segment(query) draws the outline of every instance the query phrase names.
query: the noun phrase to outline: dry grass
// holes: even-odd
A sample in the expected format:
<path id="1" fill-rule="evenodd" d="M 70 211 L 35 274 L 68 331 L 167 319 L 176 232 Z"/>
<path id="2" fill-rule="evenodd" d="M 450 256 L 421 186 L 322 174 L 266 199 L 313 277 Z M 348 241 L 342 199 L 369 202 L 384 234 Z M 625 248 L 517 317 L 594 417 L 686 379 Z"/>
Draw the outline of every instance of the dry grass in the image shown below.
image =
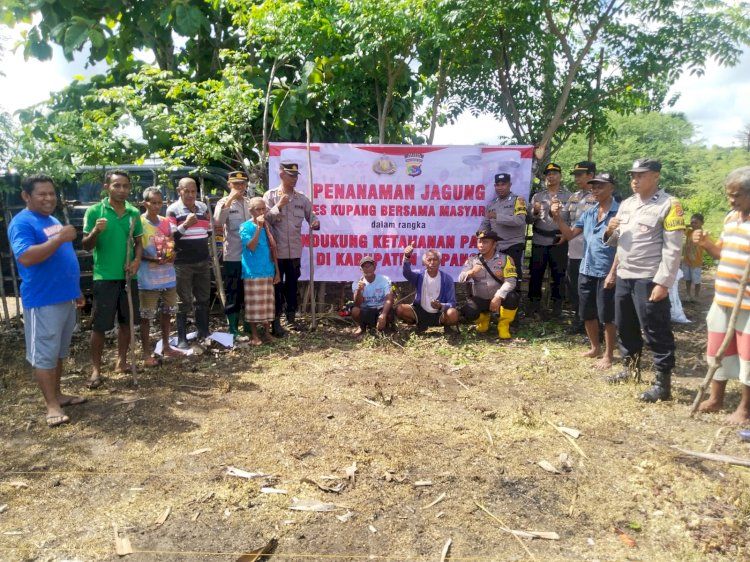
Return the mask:
<path id="1" fill-rule="evenodd" d="M 406 335 L 395 341 L 371 338 L 355 344 L 333 319 L 314 334 L 302 334 L 260 351 L 240 350 L 215 357 L 211 354 L 141 373 L 141 387 L 131 390 L 126 377 L 111 378 L 106 388 L 87 393 L 90 403 L 69 410 L 74 423 L 51 431 L 44 426 L 38 394 L 22 364 L 22 340 L 4 335 L 0 413 L 0 504 L 9 506 L 0 516 L 0 560 L 115 560 L 113 521 L 137 551 L 128 560 L 231 560 L 277 536 L 276 557 L 295 560 L 438 559 L 447 539 L 452 538 L 451 559 L 536 560 L 750 560 L 750 472 L 745 469 L 678 457 L 669 445 L 750 457 L 732 429 L 722 430 L 720 414 L 687 419 L 687 409 L 703 371 L 700 355 L 704 337 L 701 323 L 678 332 L 680 350 L 675 401 L 648 407 L 637 402 L 635 385 L 611 387 L 577 355 L 584 348 L 549 325 L 535 324 L 521 330 L 527 341 L 501 344 L 465 331 L 458 342 L 446 342 L 439 331 L 420 337 Z M 476 504 L 482 505 L 512 529 L 558 532 L 560 541 L 515 539 Z M 80 389 L 86 376 L 86 344 L 81 342 L 65 384 Z M 293 497 L 335 503 L 335 512 L 311 513 L 288 510 Z M 273 476 L 251 481 L 224 475 L 227 465 Z M 544 459 L 558 466 L 563 453 L 573 466 L 560 474 L 548 473 L 535 463 Z M 549 423 L 580 429 L 582 436 L 573 445 Z M 303 478 L 330 486 L 347 482 L 341 494 L 321 491 Z M 288 495 L 260 493 L 263 485 L 288 490 Z M 702 317 L 705 305 L 687 308 L 690 317 Z M 355 480 L 346 479 L 345 468 L 357 463 Z M 737 404 L 737 389 L 731 385 L 729 407 Z M 156 522 L 168 506 L 172 510 L 162 526 Z M 351 511 L 348 522 L 335 518 Z"/>

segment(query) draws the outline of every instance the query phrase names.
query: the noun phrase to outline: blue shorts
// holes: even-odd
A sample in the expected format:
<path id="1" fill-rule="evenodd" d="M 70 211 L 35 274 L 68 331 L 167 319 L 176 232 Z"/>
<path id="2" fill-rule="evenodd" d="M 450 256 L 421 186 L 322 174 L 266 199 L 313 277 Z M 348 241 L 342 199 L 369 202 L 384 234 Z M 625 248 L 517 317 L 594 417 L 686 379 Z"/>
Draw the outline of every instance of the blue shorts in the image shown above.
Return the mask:
<path id="1" fill-rule="evenodd" d="M 69 348 L 76 322 L 76 301 L 66 301 L 50 305 L 30 308 L 24 310 L 24 327 L 26 347 L 26 359 L 34 368 L 49 370 L 56 368 L 58 360 L 65 358 L 69 355 Z"/>
<path id="2" fill-rule="evenodd" d="M 701 284 L 701 277 L 702 267 L 692 267 L 683 264 L 681 267 L 683 274 L 684 281 L 688 283 Z"/>

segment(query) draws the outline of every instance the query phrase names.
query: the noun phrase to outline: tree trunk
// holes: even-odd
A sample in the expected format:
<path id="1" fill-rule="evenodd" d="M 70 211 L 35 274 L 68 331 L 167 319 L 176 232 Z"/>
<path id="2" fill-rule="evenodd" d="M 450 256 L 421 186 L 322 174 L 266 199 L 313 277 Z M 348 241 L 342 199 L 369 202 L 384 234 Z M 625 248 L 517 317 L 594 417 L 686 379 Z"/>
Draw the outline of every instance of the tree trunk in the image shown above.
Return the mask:
<path id="1" fill-rule="evenodd" d="M 444 93 L 447 70 L 447 65 L 445 64 L 442 50 L 441 49 L 438 66 L 438 79 L 436 91 L 433 100 L 429 135 L 427 142 L 428 145 L 432 145 L 434 141 L 438 114 L 439 109 Z"/>

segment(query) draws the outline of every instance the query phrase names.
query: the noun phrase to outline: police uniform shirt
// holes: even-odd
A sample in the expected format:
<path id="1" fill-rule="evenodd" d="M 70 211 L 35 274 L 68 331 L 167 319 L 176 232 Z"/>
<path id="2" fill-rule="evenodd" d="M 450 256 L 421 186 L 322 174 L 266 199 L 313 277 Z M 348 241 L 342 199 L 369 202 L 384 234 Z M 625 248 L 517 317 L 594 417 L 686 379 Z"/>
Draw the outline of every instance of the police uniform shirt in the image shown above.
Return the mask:
<path id="1" fill-rule="evenodd" d="M 229 198 L 228 196 L 218 201 L 214 210 L 214 224 L 223 226 L 225 239 L 223 249 L 223 257 L 224 261 L 237 262 L 241 262 L 242 252 L 242 244 L 239 233 L 240 225 L 250 219 L 251 215 L 249 207 L 249 200 L 246 196 L 239 200 L 234 200 L 229 207 L 225 206 Z"/>
<path id="2" fill-rule="evenodd" d="M 489 300 L 497 296 L 503 299 L 517 287 L 517 273 L 513 260 L 504 254 L 497 252 L 492 258 L 486 261 L 487 266 L 502 283 L 498 283 L 490 274 L 481 262 L 479 254 L 474 254 L 468 258 L 458 278 L 458 282 L 470 281 L 473 285 L 473 296 Z M 467 274 L 478 264 L 481 270 L 470 278 Z"/>
<path id="3" fill-rule="evenodd" d="M 561 188 L 557 193 L 553 194 L 548 190 L 543 190 L 536 193 L 532 196 L 528 211 L 528 220 L 533 226 L 533 230 L 532 243 L 544 246 L 550 246 L 554 244 L 555 238 L 560 232 L 554 220 L 550 214 L 550 205 L 555 198 L 563 204 L 562 209 L 563 219 L 567 221 L 567 217 L 566 204 L 571 196 L 571 193 L 566 190 Z M 535 216 L 533 213 L 534 203 L 541 203 L 541 210 L 540 214 Z"/>
<path id="4" fill-rule="evenodd" d="M 304 194 L 295 190 L 292 194 L 287 204 L 282 208 L 278 208 L 278 203 L 283 194 L 283 189 L 281 185 L 275 189 L 267 191 L 263 197 L 268 209 L 267 218 L 277 245 L 278 259 L 300 259 L 302 251 L 301 230 L 304 219 L 309 223 L 315 222 L 316 217 L 312 211 L 312 205 L 310 201 Z"/>
<path id="5" fill-rule="evenodd" d="M 652 279 L 654 283 L 670 288 L 673 284 L 680 266 L 685 225 L 682 206 L 676 198 L 670 196 L 660 189 L 645 202 L 636 194 L 622 202 L 616 216 L 620 222 L 619 227 L 607 239 L 606 232 L 602 235 L 604 243 L 610 246 L 617 246 L 617 276 L 626 279 Z"/>
<path id="6" fill-rule="evenodd" d="M 589 208 L 593 207 L 597 202 L 591 190 L 579 190 L 570 197 L 567 203 L 568 225 L 572 228 Z M 583 259 L 584 253 L 584 239 L 582 234 L 568 241 L 568 257 L 571 259 Z"/>
<path id="7" fill-rule="evenodd" d="M 491 230 L 498 234 L 500 239 L 497 243 L 497 247 L 501 250 L 505 250 L 511 246 L 519 244 L 525 244 L 527 207 L 524 199 L 510 192 L 507 197 L 494 199 L 486 208 L 484 217 L 479 230 Z M 490 213 L 494 213 L 495 218 L 489 218 Z"/>

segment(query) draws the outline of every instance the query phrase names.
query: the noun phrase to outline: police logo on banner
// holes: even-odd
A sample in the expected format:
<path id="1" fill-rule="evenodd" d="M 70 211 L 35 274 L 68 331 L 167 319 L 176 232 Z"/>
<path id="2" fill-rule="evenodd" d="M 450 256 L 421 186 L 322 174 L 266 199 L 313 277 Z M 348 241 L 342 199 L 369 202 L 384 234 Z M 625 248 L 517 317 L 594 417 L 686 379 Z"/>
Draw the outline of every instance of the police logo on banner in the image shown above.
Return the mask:
<path id="1" fill-rule="evenodd" d="M 422 171 L 421 167 L 424 157 L 422 154 L 416 153 L 407 153 L 405 156 L 406 171 L 409 176 L 414 177 L 421 175 Z"/>

